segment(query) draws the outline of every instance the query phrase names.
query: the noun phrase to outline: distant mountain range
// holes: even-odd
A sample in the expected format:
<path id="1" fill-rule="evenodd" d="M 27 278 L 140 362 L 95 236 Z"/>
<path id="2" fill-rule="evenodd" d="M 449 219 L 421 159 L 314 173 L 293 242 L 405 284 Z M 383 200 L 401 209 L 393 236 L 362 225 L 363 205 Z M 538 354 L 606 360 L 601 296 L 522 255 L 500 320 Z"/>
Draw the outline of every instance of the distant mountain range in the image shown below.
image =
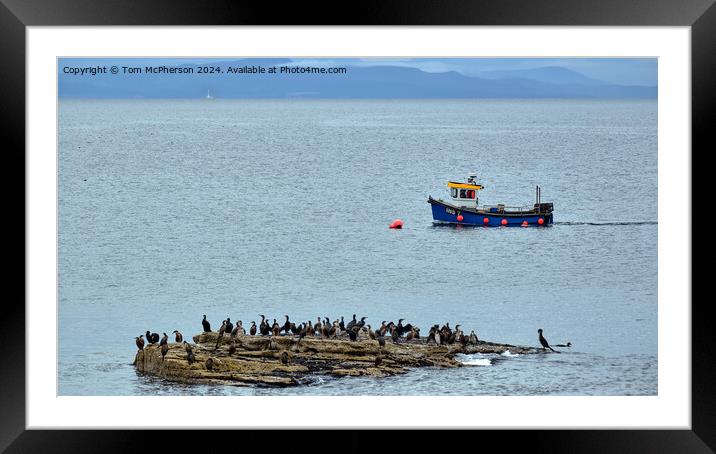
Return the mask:
<path id="1" fill-rule="evenodd" d="M 74 75 L 65 73 L 63 68 L 96 65 L 96 61 L 89 59 L 64 59 L 59 66 L 58 89 L 60 98 L 204 98 L 209 90 L 214 98 L 404 98 L 641 98 L 656 99 L 658 87 L 618 85 L 591 78 L 572 70 L 557 66 L 548 66 L 534 69 L 485 71 L 473 78 L 454 71 L 437 73 L 404 66 L 347 66 L 346 74 L 229 74 L 229 68 L 266 67 L 295 64 L 289 59 L 246 59 L 199 65 L 190 63 L 166 65 L 173 68 L 191 68 L 195 74 L 120 74 Z M 161 65 L 161 60 L 112 60 L 111 64 L 140 67 Z M 221 68 L 221 73 L 197 74 L 200 67 L 217 67 Z"/>

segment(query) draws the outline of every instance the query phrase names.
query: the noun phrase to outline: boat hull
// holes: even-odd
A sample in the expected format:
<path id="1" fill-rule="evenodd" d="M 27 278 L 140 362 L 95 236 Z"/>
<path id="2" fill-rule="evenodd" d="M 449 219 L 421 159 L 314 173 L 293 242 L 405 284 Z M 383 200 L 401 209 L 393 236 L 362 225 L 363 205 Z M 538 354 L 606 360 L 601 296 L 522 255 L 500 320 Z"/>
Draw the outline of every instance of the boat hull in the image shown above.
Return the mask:
<path id="1" fill-rule="evenodd" d="M 428 202 L 431 204 L 434 223 L 440 223 L 494 227 L 507 226 L 522 226 L 525 222 L 530 226 L 545 226 L 553 223 L 553 215 L 551 212 L 545 213 L 495 213 L 479 210 L 468 209 L 463 207 L 457 207 L 448 203 L 429 198 Z M 458 215 L 462 215 L 462 220 L 457 219 Z M 542 224 L 539 223 L 542 218 Z"/>

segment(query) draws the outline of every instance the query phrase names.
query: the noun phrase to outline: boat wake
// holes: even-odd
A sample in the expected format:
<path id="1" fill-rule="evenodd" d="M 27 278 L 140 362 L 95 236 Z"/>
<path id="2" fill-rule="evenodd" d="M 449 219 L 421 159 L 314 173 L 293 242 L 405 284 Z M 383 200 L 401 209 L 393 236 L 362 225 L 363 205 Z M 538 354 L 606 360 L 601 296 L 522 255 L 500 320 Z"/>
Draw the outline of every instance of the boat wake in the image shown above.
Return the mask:
<path id="1" fill-rule="evenodd" d="M 607 222 L 587 222 L 565 221 L 560 222 L 554 222 L 554 225 L 590 225 L 601 226 L 624 225 L 657 225 L 659 221 L 629 221 Z"/>

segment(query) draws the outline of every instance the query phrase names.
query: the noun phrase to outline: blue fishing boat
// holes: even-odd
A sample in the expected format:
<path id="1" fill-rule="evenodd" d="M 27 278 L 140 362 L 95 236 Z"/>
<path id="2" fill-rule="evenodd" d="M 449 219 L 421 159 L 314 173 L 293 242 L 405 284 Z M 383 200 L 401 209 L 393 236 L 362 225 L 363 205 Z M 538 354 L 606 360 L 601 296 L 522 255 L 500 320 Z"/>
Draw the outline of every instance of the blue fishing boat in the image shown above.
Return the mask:
<path id="1" fill-rule="evenodd" d="M 447 182 L 450 200 L 434 199 L 430 195 L 427 202 L 431 204 L 434 223 L 488 226 L 545 226 L 553 223 L 553 203 L 541 203 L 541 188 L 536 186 L 535 204 L 531 206 L 514 207 L 501 204 L 480 206 L 477 191 L 484 189 L 484 186 L 476 182 L 476 174 L 472 173 L 468 177 L 466 182 Z"/>

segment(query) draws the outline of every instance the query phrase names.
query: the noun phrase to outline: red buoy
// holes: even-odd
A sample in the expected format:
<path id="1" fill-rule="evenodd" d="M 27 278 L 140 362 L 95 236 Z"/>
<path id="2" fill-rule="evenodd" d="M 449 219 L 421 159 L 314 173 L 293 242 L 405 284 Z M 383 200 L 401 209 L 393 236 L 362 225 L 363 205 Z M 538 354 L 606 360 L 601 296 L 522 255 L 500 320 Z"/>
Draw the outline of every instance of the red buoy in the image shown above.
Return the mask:
<path id="1" fill-rule="evenodd" d="M 464 217 L 460 214 L 457 215 L 457 220 L 459 221 L 463 221 Z"/>
<path id="2" fill-rule="evenodd" d="M 484 219 L 483 217 L 483 223 L 485 224 L 489 224 L 489 218 L 485 217 Z"/>
<path id="3" fill-rule="evenodd" d="M 528 226 L 528 222 L 527 221 L 523 221 L 521 225 L 524 227 Z"/>
<path id="4" fill-rule="evenodd" d="M 545 224 L 544 223 L 544 219 L 543 218 L 539 218 L 538 220 L 538 224 L 541 225 Z"/>
<path id="5" fill-rule="evenodd" d="M 508 221 L 506 219 L 502 219 L 501 224 L 502 225 L 504 226 L 508 224 Z"/>
<path id="6" fill-rule="evenodd" d="M 394 229 L 401 229 L 403 225 L 403 221 L 399 219 L 395 219 L 390 225 L 389 228 Z"/>

